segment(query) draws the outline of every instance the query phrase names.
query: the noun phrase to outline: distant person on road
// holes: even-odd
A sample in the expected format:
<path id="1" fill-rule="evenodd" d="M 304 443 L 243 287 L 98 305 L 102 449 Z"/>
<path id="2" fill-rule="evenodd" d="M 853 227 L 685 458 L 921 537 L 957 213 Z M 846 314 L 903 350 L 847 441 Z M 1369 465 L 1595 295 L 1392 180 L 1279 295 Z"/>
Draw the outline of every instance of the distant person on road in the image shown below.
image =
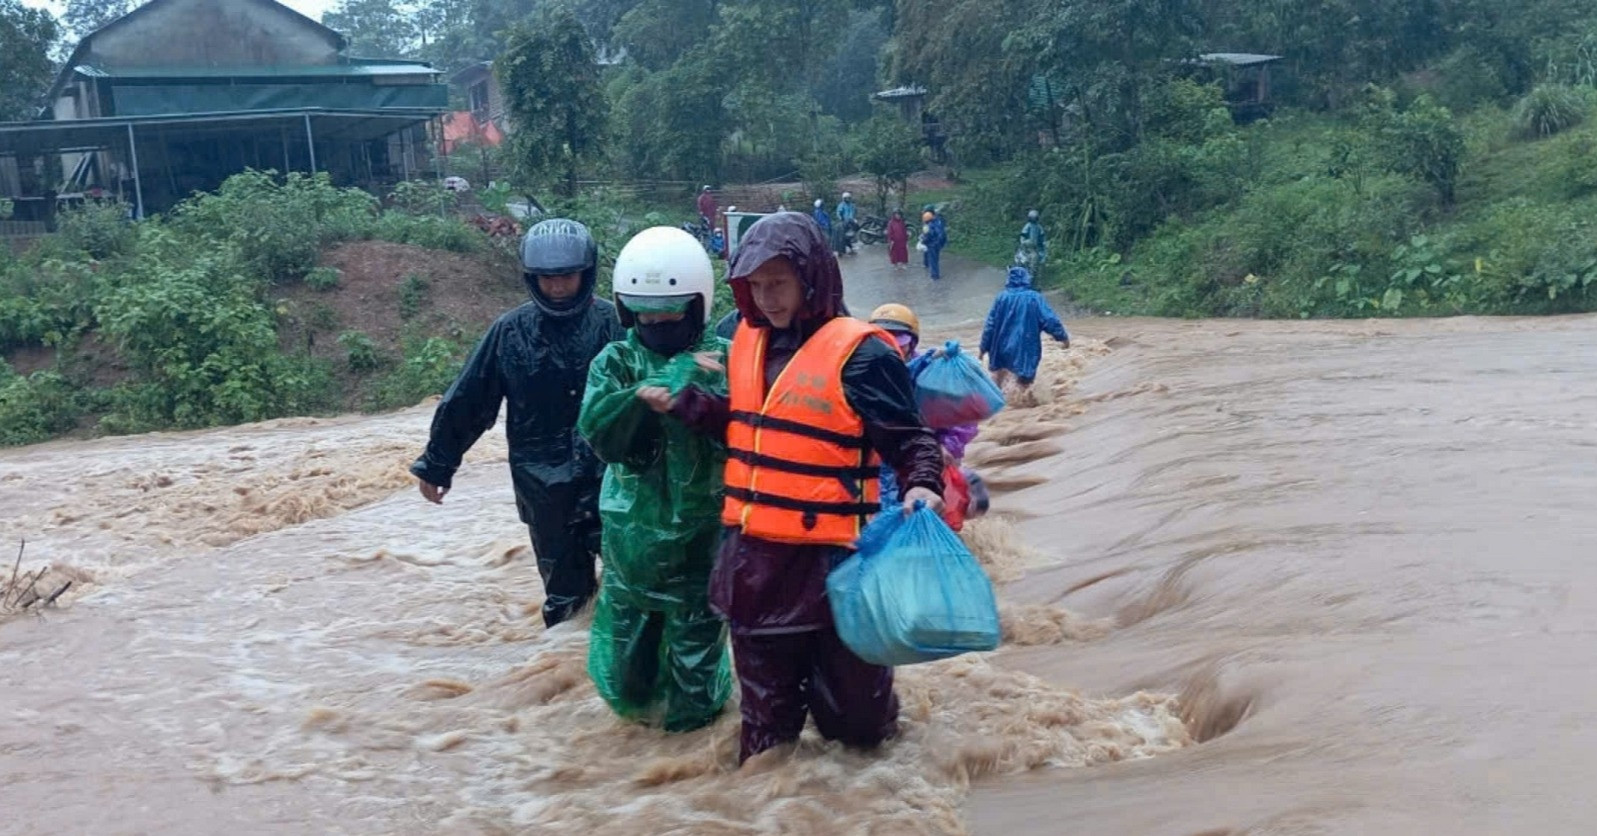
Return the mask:
<path id="1" fill-rule="evenodd" d="M 1046 261 L 1047 247 L 1045 231 L 1040 223 L 1040 214 L 1036 209 L 1028 212 L 1027 222 L 1023 227 L 1020 234 L 1020 252 L 1016 262 L 1036 274 L 1040 273 L 1040 269 Z"/>
<path id="2" fill-rule="evenodd" d="M 676 396 L 661 388 L 649 394 L 655 408 L 727 442 L 726 499 L 721 518 L 727 530 L 710 583 L 711 604 L 729 623 L 742 700 L 741 759 L 798 740 L 809 715 L 824 738 L 863 748 L 874 747 L 897 732 L 899 704 L 893 689 L 893 669 L 862 661 L 839 639 L 826 594 L 826 576 L 849 554 L 864 524 L 878 512 L 878 461 L 885 460 L 896 469 L 908 503 L 922 500 L 941 511 L 943 458 L 933 432 L 923 424 L 904 362 L 885 331 L 844 313 L 842 276 L 818 226 L 798 213 L 764 217 L 750 228 L 733 258 L 728 277 L 743 317 L 726 362 L 730 394 L 721 397 L 691 385 Z"/>
<path id="3" fill-rule="evenodd" d="M 717 202 L 710 185 L 704 185 L 697 199 L 697 211 L 706 223 L 713 223 L 717 216 Z"/>
<path id="4" fill-rule="evenodd" d="M 849 236 L 857 227 L 856 219 L 857 215 L 857 208 L 854 204 L 852 194 L 848 192 L 844 192 L 836 209 L 837 221 L 832 232 L 833 251 L 838 255 L 846 255 L 850 253 L 851 247 Z"/>
<path id="5" fill-rule="evenodd" d="M 1014 266 L 1009 269 L 1006 287 L 996 297 L 987 317 L 980 341 L 980 356 L 987 361 L 1000 386 L 1006 385 L 1009 376 L 1016 378 L 1022 387 L 1030 387 L 1035 380 L 1041 357 L 1041 334 L 1047 333 L 1069 348 L 1069 336 L 1061 320 L 1051 308 L 1042 294 L 1033 288 L 1031 274 L 1024 267 Z"/>
<path id="6" fill-rule="evenodd" d="M 628 336 L 607 346 L 591 364 L 577 429 L 607 465 L 600 501 L 604 568 L 590 632 L 588 670 L 602 699 L 621 717 L 661 726 L 667 732 L 689 731 L 710 723 L 719 714 L 732 689 L 725 625 L 708 607 L 709 579 L 722 534 L 720 520 L 725 443 L 693 431 L 676 418 L 656 414 L 639 395 L 647 387 L 695 384 L 724 395 L 727 377 L 698 364 L 696 352 L 723 358 L 729 344 L 707 332 L 716 278 L 711 261 L 695 239 L 680 229 L 657 227 L 638 233 L 617 255 L 614 271 L 615 303 Z"/>
<path id="7" fill-rule="evenodd" d="M 833 225 L 830 215 L 825 208 L 824 201 L 818 198 L 813 202 L 811 217 L 820 228 L 822 232 L 830 242 Z"/>
<path id="8" fill-rule="evenodd" d="M 924 226 L 922 241 L 925 247 L 924 262 L 931 278 L 936 281 L 941 279 L 940 260 L 941 253 L 948 240 L 945 222 L 934 206 L 928 205 L 923 212 L 922 219 Z"/>
<path id="9" fill-rule="evenodd" d="M 597 245 L 586 227 L 569 219 L 550 219 L 529 228 L 521 243 L 522 276 L 533 299 L 502 315 L 486 333 L 435 410 L 426 451 L 410 468 L 425 499 L 440 505 L 466 452 L 496 421 L 502 402 L 506 408 L 505 426 L 514 494 L 521 520 L 527 524 L 546 593 L 541 616 L 550 628 L 570 617 L 593 596 L 600 535 L 598 496 L 604 466 L 575 431 L 590 362 L 608 343 L 626 336 L 613 303 L 594 297 L 598 268 Z"/>
<path id="10" fill-rule="evenodd" d="M 909 261 L 908 248 L 909 236 L 907 226 L 901 210 L 894 210 L 886 228 L 886 237 L 889 243 L 889 259 L 892 266 L 900 270 L 906 270 Z"/>

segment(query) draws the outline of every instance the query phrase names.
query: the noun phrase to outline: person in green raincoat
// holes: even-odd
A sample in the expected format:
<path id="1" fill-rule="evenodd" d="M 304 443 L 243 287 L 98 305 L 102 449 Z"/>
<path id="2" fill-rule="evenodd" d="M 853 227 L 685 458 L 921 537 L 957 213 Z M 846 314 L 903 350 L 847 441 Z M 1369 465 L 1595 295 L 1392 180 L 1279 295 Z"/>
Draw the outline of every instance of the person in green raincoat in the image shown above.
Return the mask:
<path id="1" fill-rule="evenodd" d="M 639 233 L 619 252 L 614 271 L 615 301 L 627 336 L 607 346 L 591 363 L 577 429 L 607 466 L 600 497 L 603 571 L 591 629 L 588 669 L 600 695 L 617 714 L 680 733 L 707 725 L 719 714 L 732 689 L 724 623 L 708 608 L 708 581 L 721 536 L 720 514 L 726 453 L 723 443 L 695 433 L 674 418 L 653 412 L 639 396 L 640 389 L 678 391 L 690 384 L 725 394 L 728 386 L 719 362 L 730 345 L 707 329 L 713 297 L 714 269 L 700 242 L 679 228 L 655 227 Z"/>

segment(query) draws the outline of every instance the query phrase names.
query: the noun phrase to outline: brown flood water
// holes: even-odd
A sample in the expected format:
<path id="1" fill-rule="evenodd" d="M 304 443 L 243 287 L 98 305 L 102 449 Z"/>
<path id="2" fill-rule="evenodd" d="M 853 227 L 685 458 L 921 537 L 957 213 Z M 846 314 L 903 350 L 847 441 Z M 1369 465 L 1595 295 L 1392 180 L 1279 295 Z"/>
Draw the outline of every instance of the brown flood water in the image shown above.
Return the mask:
<path id="1" fill-rule="evenodd" d="M 1586 832 L 1596 678 L 1589 650 L 1597 523 L 1587 511 L 1597 478 L 1597 319 L 1344 323 L 1176 323 L 1114 319 L 1073 322 L 1077 348 L 1049 353 L 1035 403 L 1019 404 L 988 426 L 970 458 L 999 490 L 996 516 L 973 523 L 967 538 L 1001 586 L 1007 642 L 998 652 L 901 670 L 905 733 L 875 756 L 842 751 L 813 738 L 735 770 L 735 709 L 709 730 L 670 738 L 611 718 L 585 678 L 582 625 L 545 632 L 537 618 L 542 593 L 510 497 L 502 439 L 485 437 L 441 510 L 423 504 L 403 470 L 424 436 L 430 410 L 49 445 L 0 452 L 0 545 L 29 538 L 25 563 L 78 582 L 60 610 L 0 620 L 0 833 L 505 833 L 728 834 Z"/>

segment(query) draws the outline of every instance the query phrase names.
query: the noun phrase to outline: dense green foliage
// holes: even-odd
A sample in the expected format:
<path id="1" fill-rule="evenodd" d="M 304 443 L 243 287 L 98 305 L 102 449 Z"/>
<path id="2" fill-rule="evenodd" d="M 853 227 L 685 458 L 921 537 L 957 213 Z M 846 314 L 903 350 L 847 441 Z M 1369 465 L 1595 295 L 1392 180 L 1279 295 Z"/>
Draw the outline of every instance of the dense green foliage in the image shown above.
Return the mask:
<path id="1" fill-rule="evenodd" d="M 605 146 L 608 110 L 592 45 L 577 18 L 564 7 L 550 7 L 509 32 L 506 50 L 493 64 L 514 130 L 510 137 L 509 158 L 519 179 L 526 184 L 559 183 L 561 195 L 574 196 L 579 169 L 601 156 Z"/>
<path id="2" fill-rule="evenodd" d="M 5 56 L 0 62 L 0 121 L 31 119 L 42 102 L 40 98 L 51 82 L 54 70 L 50 57 L 50 51 L 61 35 L 59 24 L 48 11 L 24 6 L 17 0 L 0 0 L 0 56 Z"/>
<path id="3" fill-rule="evenodd" d="M 402 208 L 381 212 L 375 199 L 360 190 L 334 188 L 323 175 L 279 178 L 269 172 L 247 172 L 230 179 L 216 193 L 197 195 L 165 218 L 130 223 L 121 205 L 92 203 L 64 217 L 60 234 L 0 260 L 0 351 L 53 349 L 59 359 L 54 369 L 25 375 L 0 366 L 0 444 L 37 441 L 89 421 L 102 432 L 126 432 L 243 422 L 336 408 L 341 401 L 330 364 L 284 346 L 283 325 L 292 317 L 278 298 L 282 289 L 302 280 L 325 292 L 337 286 L 338 271 L 314 266 L 320 249 L 338 241 L 377 238 L 458 250 L 484 247 L 484 236 L 452 215 L 414 214 Z M 406 405 L 442 390 L 441 378 L 463 358 L 463 341 L 419 339 L 386 378 L 375 383 L 371 407 Z M 365 334 L 352 333 L 339 338 L 350 372 L 380 373 L 389 362 Z M 108 361 L 79 355 L 91 338 L 100 351 L 113 351 L 130 374 L 107 388 L 90 380 Z M 429 302 L 427 282 L 414 276 L 401 285 L 395 304 L 413 315 Z M 335 312 L 322 306 L 305 318 L 313 327 L 336 328 Z"/>
<path id="4" fill-rule="evenodd" d="M 1181 165 L 1185 178 L 1161 177 L 1161 183 L 1223 182 L 1228 173 L 1238 177 L 1229 192 L 1198 189 L 1186 205 L 1127 236 L 1119 232 L 1139 217 L 1104 197 L 1104 235 L 1094 237 L 1082 205 L 1096 200 L 1050 178 L 1032 178 L 1033 194 L 1064 194 L 1073 202 L 1042 204 L 1047 224 L 1073 246 L 1060 248 L 1046 276 L 1089 307 L 1121 313 L 1282 317 L 1570 312 L 1597 309 L 1597 159 L 1597 129 L 1584 125 L 1543 140 L 1523 141 L 1514 115 L 1491 108 L 1461 121 L 1420 99 L 1403 109 L 1381 107 L 1347 118 L 1301 115 L 1240 130 L 1241 160 L 1194 157 Z M 984 172 L 966 189 L 955 217 L 962 231 L 954 245 L 995 263 L 1008 260 L 1019 225 L 1018 180 L 1033 171 L 1071 170 L 1068 164 L 1051 166 L 1056 151 Z"/>
<path id="5" fill-rule="evenodd" d="M 1578 311 L 1597 307 L 1597 244 L 1589 233 L 1597 178 L 1597 135 L 1588 125 L 1597 83 L 1597 9 L 1567 0 L 1534 0 L 1511 7 L 1485 0 L 1446 4 L 1385 4 L 1361 0 L 1240 5 L 1229 0 L 1125 0 L 1111 4 L 1074 0 L 993 5 L 973 0 L 931 5 L 899 2 L 890 80 L 926 84 L 957 161 L 971 169 L 952 212 L 953 247 L 995 263 L 1009 262 L 1026 209 L 1041 209 L 1053 244 L 1045 276 L 1090 306 L 1117 312 L 1180 315 L 1340 316 Z M 1272 68 L 1274 119 L 1238 125 L 1247 73 L 1190 60 L 1216 48 L 1284 55 Z"/>

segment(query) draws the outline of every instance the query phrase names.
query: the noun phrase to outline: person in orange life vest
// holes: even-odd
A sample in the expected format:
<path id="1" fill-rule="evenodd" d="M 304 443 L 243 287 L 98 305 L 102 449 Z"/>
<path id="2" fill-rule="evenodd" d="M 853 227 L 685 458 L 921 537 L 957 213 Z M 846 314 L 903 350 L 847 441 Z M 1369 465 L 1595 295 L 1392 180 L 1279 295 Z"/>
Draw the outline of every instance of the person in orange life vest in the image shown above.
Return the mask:
<path id="1" fill-rule="evenodd" d="M 664 388 L 638 395 L 699 431 L 726 438 L 729 452 L 723 522 L 728 528 L 710 582 L 710 606 L 729 622 L 735 667 L 742 693 L 741 759 L 798 739 L 809 714 L 824 737 L 866 749 L 896 733 L 898 708 L 891 669 L 861 661 L 839 640 L 826 594 L 826 576 L 848 555 L 862 525 L 878 511 L 878 467 L 883 458 L 894 468 L 909 504 L 921 500 L 941 511 L 943 451 L 919 414 L 909 373 L 889 335 L 844 313 L 841 274 L 826 237 L 812 220 L 799 213 L 777 213 L 753 224 L 736 252 L 728 275 L 742 316 L 727 360 L 730 396 L 716 396 L 690 386 L 674 397 Z"/>

